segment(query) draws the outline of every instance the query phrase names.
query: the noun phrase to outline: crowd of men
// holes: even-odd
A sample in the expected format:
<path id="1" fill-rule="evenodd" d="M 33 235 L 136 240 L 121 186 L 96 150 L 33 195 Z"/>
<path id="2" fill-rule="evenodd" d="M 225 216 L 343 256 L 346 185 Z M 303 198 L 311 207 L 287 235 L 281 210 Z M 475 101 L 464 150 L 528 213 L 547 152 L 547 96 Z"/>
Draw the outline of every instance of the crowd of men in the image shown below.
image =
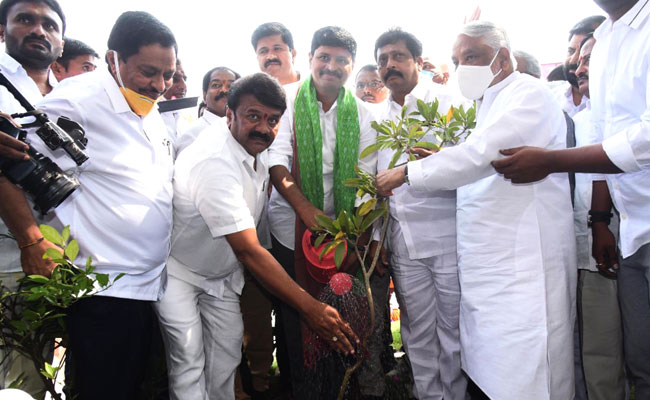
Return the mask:
<path id="1" fill-rule="evenodd" d="M 291 33 L 279 22 L 261 24 L 250 39 L 261 72 L 243 77 L 225 65 L 212 68 L 203 76 L 200 117 L 187 127 L 179 110 L 158 112 L 158 99 L 178 100 L 188 92 L 174 34 L 150 13 L 129 11 L 119 17 L 109 35 L 106 68 L 98 68 L 100 55 L 80 41 L 64 37 L 67 22 L 57 0 L 1 0 L 0 5 L 1 73 L 54 122 L 62 115 L 80 123 L 86 131 L 88 161 L 78 166 L 62 149 L 51 150 L 29 129 L 28 144 L 0 131 L 0 159 L 24 163 L 29 145 L 79 180 L 80 188 L 45 216 L 34 214 L 23 189 L 0 174 L 0 233 L 10 232 L 16 240 L 0 239 L 0 279 L 5 288 L 15 289 L 24 273 L 49 276 L 56 265 L 42 254 L 57 246 L 42 237 L 38 224 L 68 227 L 79 243 L 79 261 L 91 256 L 98 272 L 125 275 L 106 291 L 73 304 L 65 318 L 70 354 L 66 364 L 67 393 L 75 399 L 138 399 L 154 332 L 159 327 L 164 344 L 170 399 L 267 399 L 274 345 L 287 399 L 336 399 L 344 363 L 315 364 L 309 356 L 313 337 L 346 356 L 361 351 L 360 336 L 333 306 L 317 301 L 324 285 L 310 275 L 302 244 L 304 233 L 316 226 L 319 214 L 334 217 L 360 205 L 355 189 L 343 185 L 360 168 L 376 176 L 377 193 L 390 199 L 386 240 L 369 231 L 363 241 L 382 256 L 370 281 L 376 313 L 368 348 L 348 397 L 366 399 L 388 398 L 384 374 L 395 365 L 386 341 L 389 285 L 392 278 L 401 312 L 401 334 L 413 383 L 414 399 L 626 399 L 632 387 L 637 399 L 650 399 L 650 110 L 649 104 L 650 4 L 635 0 L 594 0 L 607 15 L 582 18 L 570 32 L 561 82 L 544 82 L 535 56 L 512 48 L 505 30 L 487 21 L 472 21 L 461 27 L 451 52 L 460 94 L 448 89 L 449 68 L 424 57 L 421 41 L 403 29 L 393 27 L 376 38 L 373 64 L 360 67 L 349 89 L 358 44 L 346 29 L 330 25 L 314 31 L 307 73 L 294 70 L 296 51 Z M 362 151 L 377 141 L 372 122 L 390 120 L 417 110 L 419 101 L 439 102 L 439 110 L 476 104 L 476 126 L 466 140 L 437 152 L 418 146 L 394 161 L 390 148 L 361 158 Z M 39 399 L 45 390 L 28 358 L 12 352 L 0 355 L 0 390 L 22 378 L 22 389 Z M 25 110 L 5 88 L 0 86 L 0 111 L 5 118 Z M 351 252 L 339 270 L 354 274 L 360 264 Z M 237 371 L 243 357 L 252 378 L 246 390 Z M 436 143 L 433 131 L 422 140 Z"/>

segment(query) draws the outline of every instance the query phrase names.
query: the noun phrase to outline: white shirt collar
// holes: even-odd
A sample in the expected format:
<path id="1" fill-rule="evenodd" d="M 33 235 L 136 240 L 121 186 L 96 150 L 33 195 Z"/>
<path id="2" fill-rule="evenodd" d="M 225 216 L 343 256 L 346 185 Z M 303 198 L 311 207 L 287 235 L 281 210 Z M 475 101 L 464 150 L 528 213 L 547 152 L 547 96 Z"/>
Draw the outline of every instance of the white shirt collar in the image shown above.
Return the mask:
<path id="1" fill-rule="evenodd" d="M 638 29 L 642 23 L 647 17 L 650 13 L 650 0 L 639 0 L 628 12 L 621 17 L 619 21 L 629 26 L 633 29 Z"/>
<path id="2" fill-rule="evenodd" d="M 251 156 L 244 148 L 234 137 L 230 131 L 230 129 L 227 129 L 227 141 L 228 145 L 231 149 L 233 157 L 237 160 L 248 165 L 252 169 L 250 170 L 255 170 L 255 162 L 257 159 L 257 168 L 258 172 L 261 168 L 267 168 L 260 163 L 260 156 L 263 152 L 258 153 L 256 157 Z"/>
<path id="3" fill-rule="evenodd" d="M 485 90 L 483 98 L 485 99 L 485 97 L 495 95 L 508 85 L 518 78 L 520 74 L 518 71 L 513 71 L 511 74 L 501 81 Z"/>
<path id="4" fill-rule="evenodd" d="M 650 14 L 650 0 L 640 0 L 618 20 L 614 22 L 609 17 L 595 30 L 594 35 L 596 41 L 600 41 L 606 32 L 611 32 L 614 26 L 626 25 L 633 29 L 638 29 Z"/>
<path id="5" fill-rule="evenodd" d="M 110 100 L 112 106 L 115 113 L 120 113 L 131 112 L 131 109 L 123 95 L 115 79 L 111 73 L 107 71 L 100 71 L 101 74 L 103 74 L 102 79 L 102 85 Z"/>
<path id="6" fill-rule="evenodd" d="M 15 74 L 22 70 L 26 76 L 27 73 L 20 63 L 7 53 L 5 52 L 0 55 L 0 68 L 5 69 L 12 74 Z M 58 85 L 58 81 L 50 69 L 48 69 L 48 81 L 50 85 L 54 88 Z"/>
<path id="7" fill-rule="evenodd" d="M 209 124 L 213 124 L 218 121 L 222 118 L 206 109 L 205 109 L 202 116 Z"/>

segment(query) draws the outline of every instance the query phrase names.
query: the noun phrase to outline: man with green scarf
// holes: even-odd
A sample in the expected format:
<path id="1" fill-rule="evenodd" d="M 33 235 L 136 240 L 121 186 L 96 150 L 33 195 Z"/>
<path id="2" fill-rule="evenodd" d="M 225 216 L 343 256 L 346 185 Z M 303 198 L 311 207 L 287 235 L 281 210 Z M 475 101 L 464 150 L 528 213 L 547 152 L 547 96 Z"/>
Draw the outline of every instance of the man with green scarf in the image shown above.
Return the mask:
<path id="1" fill-rule="evenodd" d="M 322 213 L 334 218 L 341 210 L 352 211 L 355 205 L 355 190 L 344 186 L 343 182 L 354 175 L 355 165 L 373 174 L 376 169 L 376 156 L 370 156 L 359 161 L 359 153 L 375 141 L 376 134 L 370 125 L 374 115 L 344 85 L 352 70 L 357 47 L 354 38 L 344 29 L 330 26 L 315 31 L 309 56 L 311 73 L 304 81 L 285 86 L 288 107 L 283 116 L 277 137 L 269 151 L 269 162 L 272 181 L 275 187 L 269 205 L 269 221 L 273 238 L 273 254 L 293 278 L 310 293 L 317 295 L 321 286 L 306 273 L 301 245 L 297 245 L 305 229 L 315 226 L 315 216 Z M 282 306 L 280 316 L 287 342 L 292 388 L 294 398 L 320 398 L 313 387 L 306 384 L 300 318 L 290 307 Z M 329 341 L 336 341 L 335 337 L 325 339 Z"/>

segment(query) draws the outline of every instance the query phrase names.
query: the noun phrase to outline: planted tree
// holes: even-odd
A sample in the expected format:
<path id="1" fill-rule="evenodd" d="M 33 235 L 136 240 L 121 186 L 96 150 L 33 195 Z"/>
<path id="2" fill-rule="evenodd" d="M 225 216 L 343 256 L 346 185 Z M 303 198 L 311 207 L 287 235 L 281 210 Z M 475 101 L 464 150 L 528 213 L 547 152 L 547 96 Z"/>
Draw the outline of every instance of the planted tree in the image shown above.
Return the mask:
<path id="1" fill-rule="evenodd" d="M 316 248 L 325 243 L 320 258 L 331 252 L 335 252 L 334 260 L 337 268 L 341 266 L 346 254 L 346 244 L 359 261 L 370 312 L 370 330 L 363 335 L 361 342 L 361 351 L 356 352 L 356 362 L 346 370 L 339 392 L 338 399 L 342 400 L 349 381 L 355 370 L 362 364 L 374 322 L 375 317 L 370 278 L 376 267 L 388 227 L 389 199 L 377 196 L 375 175 L 355 167 L 356 177 L 346 181 L 344 185 L 357 188 L 357 197 L 366 200 L 358 206 L 353 215 L 342 210 L 335 220 L 321 214 L 316 216 L 317 226 L 312 229 L 318 236 L 314 244 Z M 416 111 L 409 113 L 405 106 L 395 121 L 372 122 L 372 126 L 377 133 L 377 141 L 360 152 L 360 158 L 364 158 L 378 151 L 393 150 L 393 155 L 387 169 L 391 169 L 404 164 L 397 164 L 402 155 L 407 154 L 409 162 L 416 160 L 415 149 L 426 149 L 433 153 L 446 146 L 458 144 L 468 136 L 476 125 L 475 119 L 476 113 L 475 105 L 466 110 L 463 106 L 451 107 L 444 114 L 439 112 L 439 101 L 428 103 L 418 99 Z M 370 231 L 370 237 L 374 237 L 375 230 L 379 230 L 379 243 L 371 255 L 369 246 L 363 246 L 360 242 L 361 236 Z M 435 136 L 435 142 L 422 140 L 430 131 Z"/>
<path id="2" fill-rule="evenodd" d="M 118 275 L 111 281 L 108 275 L 95 272 L 90 256 L 86 261 L 84 268 L 80 268 L 73 263 L 79 253 L 79 246 L 76 240 L 70 240 L 70 228 L 66 227 L 59 233 L 55 228 L 41 224 L 40 229 L 44 238 L 60 247 L 60 251 L 52 248 L 46 251 L 43 258 L 50 258 L 56 265 L 50 277 L 39 275 L 29 275 L 19 281 L 21 285 L 14 292 L 3 286 L 0 298 L 0 346 L 6 355 L 13 350 L 31 359 L 46 389 L 54 399 L 61 400 L 63 396 L 55 390 L 55 384 L 60 368 L 49 363 L 45 350 L 51 348 L 67 347 L 68 342 L 64 319 L 67 309 L 79 300 L 96 294 L 109 288 L 122 274 Z M 11 386 L 20 388 L 21 378 Z M 64 353 L 61 363 L 66 359 Z"/>

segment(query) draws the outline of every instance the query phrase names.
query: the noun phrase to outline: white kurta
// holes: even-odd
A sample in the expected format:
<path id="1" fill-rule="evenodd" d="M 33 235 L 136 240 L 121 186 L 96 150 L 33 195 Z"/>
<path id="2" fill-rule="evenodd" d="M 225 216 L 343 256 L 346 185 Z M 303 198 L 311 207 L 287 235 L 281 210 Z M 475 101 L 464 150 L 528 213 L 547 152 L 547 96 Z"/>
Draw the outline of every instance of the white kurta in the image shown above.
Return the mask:
<path id="1" fill-rule="evenodd" d="M 572 210 L 567 175 L 557 173 L 535 184 L 515 185 L 496 174 L 489 162 L 499 158 L 498 149 L 527 145 L 553 149 L 565 148 L 566 126 L 563 116 L 550 91 L 538 80 L 516 72 L 486 91 L 478 110 L 477 126 L 466 142 L 423 160 L 409 163 L 409 178 L 415 189 L 432 190 L 457 188 L 457 223 L 459 270 L 461 289 L 461 347 L 463 368 L 491 399 L 548 399 L 556 400 L 571 399 L 574 391 L 572 338 L 575 315 L 576 260 Z"/>

